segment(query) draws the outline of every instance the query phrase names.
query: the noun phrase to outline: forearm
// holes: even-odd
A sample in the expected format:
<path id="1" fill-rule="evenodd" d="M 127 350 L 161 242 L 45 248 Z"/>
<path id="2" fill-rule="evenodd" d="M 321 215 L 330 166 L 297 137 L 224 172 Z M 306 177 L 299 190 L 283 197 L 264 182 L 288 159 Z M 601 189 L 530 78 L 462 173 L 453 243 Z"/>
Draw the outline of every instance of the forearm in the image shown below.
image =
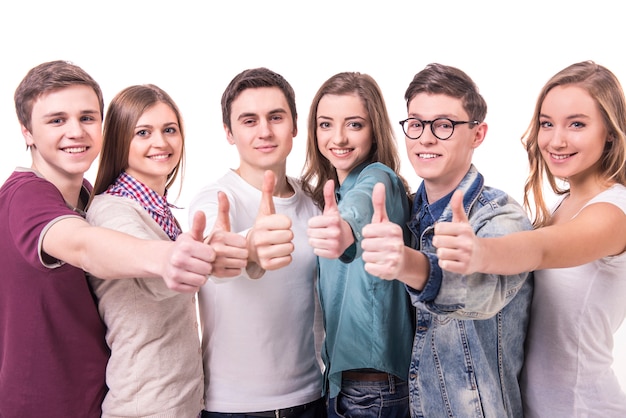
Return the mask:
<path id="1" fill-rule="evenodd" d="M 512 275 L 535 270 L 539 268 L 544 257 L 541 245 L 537 245 L 532 242 L 536 231 L 523 231 L 499 237 L 487 238 L 479 238 L 478 265 L 474 271 L 484 273 L 506 275 Z"/>
<path id="2" fill-rule="evenodd" d="M 422 252 L 406 246 L 403 246 L 403 262 L 397 279 L 414 289 L 420 291 L 423 289 L 428 279 L 430 272 L 430 266 L 427 257 Z"/>
<path id="3" fill-rule="evenodd" d="M 167 241 L 139 239 L 126 234 L 104 228 L 94 228 L 96 231 L 89 231 L 96 237 L 87 240 L 83 250 L 79 252 L 81 256 L 81 268 L 86 271 L 100 278 L 107 279 L 115 279 L 136 277 L 149 278 L 162 278 L 165 272 L 165 261 L 168 257 L 169 248 L 173 244 Z"/>

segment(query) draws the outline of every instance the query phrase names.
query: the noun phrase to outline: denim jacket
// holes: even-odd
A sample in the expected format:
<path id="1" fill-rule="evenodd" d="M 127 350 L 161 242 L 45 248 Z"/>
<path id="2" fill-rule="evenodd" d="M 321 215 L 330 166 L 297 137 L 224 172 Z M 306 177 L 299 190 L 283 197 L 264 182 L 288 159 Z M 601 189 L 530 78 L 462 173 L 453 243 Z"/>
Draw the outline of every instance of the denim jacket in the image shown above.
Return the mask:
<path id="1" fill-rule="evenodd" d="M 419 221 L 426 202 L 421 202 L 423 183 L 417 193 L 409 226 L 413 234 L 412 246 L 425 254 L 431 266 L 429 280 L 421 292 L 407 286 L 413 304 L 416 308 L 416 328 L 409 377 L 412 417 L 523 417 L 519 380 L 524 357 L 524 344 L 532 295 L 532 274 L 526 273 L 510 276 L 476 273 L 469 275 L 453 274 L 437 267 L 436 249 L 432 244 L 434 225 L 429 226 L 419 237 Z M 478 237 L 493 237 L 532 228 L 522 207 L 504 192 L 485 186 L 483 177 L 473 165 L 457 188 L 464 191 L 463 204 L 470 223 Z M 438 221 L 451 221 L 452 214 L 448 203 Z"/>

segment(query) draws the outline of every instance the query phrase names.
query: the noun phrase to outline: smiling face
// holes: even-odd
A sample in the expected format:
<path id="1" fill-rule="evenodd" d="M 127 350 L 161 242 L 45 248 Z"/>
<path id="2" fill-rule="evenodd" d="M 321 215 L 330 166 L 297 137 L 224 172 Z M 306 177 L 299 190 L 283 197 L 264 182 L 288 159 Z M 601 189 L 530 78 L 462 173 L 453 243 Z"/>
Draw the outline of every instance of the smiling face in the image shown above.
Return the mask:
<path id="1" fill-rule="evenodd" d="M 446 140 L 439 140 L 433 135 L 430 125 L 425 126 L 424 131 L 419 139 L 413 139 L 405 138 L 408 157 L 417 175 L 422 178 L 430 201 L 433 202 L 446 195 L 456 188 L 469 169 L 471 164 L 474 149 L 480 145 L 484 139 L 487 129 L 487 125 L 483 123 L 476 126 L 469 124 L 463 124 L 455 126 L 452 136 Z M 408 117 L 413 117 L 422 120 L 432 120 L 438 118 L 448 118 L 454 121 L 469 121 L 467 112 L 463 108 L 462 100 L 447 95 L 419 93 L 408 103 Z"/>
<path id="2" fill-rule="evenodd" d="M 561 178 L 566 178 L 571 182 L 598 175 L 599 163 L 607 138 L 607 132 L 602 116 L 594 99 L 583 89 L 574 85 L 556 86 L 549 91 L 542 104 L 539 120 L 540 126 L 538 137 L 538 145 L 542 155 L 551 173 L 555 176 Z"/>
<path id="3" fill-rule="evenodd" d="M 278 87 L 262 87 L 260 88 L 249 88 L 241 92 L 231 104 L 231 129 L 224 125 L 225 130 L 229 143 L 236 145 L 240 158 L 240 165 L 239 170 L 243 178 L 253 177 L 262 178 L 262 173 L 266 170 L 281 172 L 285 170 L 287 157 L 291 151 L 294 137 L 298 131 L 294 124 L 290 109 L 284 94 Z"/>
<path id="4" fill-rule="evenodd" d="M 356 94 L 344 95 L 327 94 L 322 97 L 318 104 L 316 118 L 317 126 L 316 131 L 317 145 L 321 154 L 328 159 L 337 172 L 338 179 L 340 184 L 354 168 L 369 158 L 373 142 L 372 127 L 368 112 L 361 100 Z"/>
<path id="5" fill-rule="evenodd" d="M 164 103 L 159 102 L 145 111 L 138 120 L 134 130 L 134 135 L 130 143 L 128 158 L 128 166 L 125 171 L 132 176 L 161 195 L 165 194 L 165 188 L 169 174 L 173 171 L 179 162 L 182 155 L 183 142 L 177 117 L 171 107 Z"/>
<path id="6" fill-rule="evenodd" d="M 88 170 L 100 151 L 102 143 L 102 122 L 98 98 L 93 89 L 83 85 L 76 85 L 52 91 L 38 98 L 33 105 L 30 132 L 22 125 L 22 131 L 27 145 L 31 147 L 33 160 L 32 167 L 53 183 L 72 181 L 82 181 L 84 173 Z"/>

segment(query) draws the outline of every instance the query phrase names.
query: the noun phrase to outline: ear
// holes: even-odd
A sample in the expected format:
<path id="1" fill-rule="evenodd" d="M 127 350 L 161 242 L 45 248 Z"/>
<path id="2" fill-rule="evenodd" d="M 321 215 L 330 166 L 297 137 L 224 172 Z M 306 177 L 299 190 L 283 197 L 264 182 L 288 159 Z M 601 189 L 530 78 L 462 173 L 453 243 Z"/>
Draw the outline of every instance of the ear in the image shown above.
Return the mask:
<path id="1" fill-rule="evenodd" d="M 26 146 L 29 147 L 34 146 L 34 142 L 32 134 L 24 125 L 20 125 L 21 131 L 23 136 L 25 140 Z"/>
<path id="2" fill-rule="evenodd" d="M 488 125 L 484 122 L 483 122 L 478 125 L 476 129 L 474 138 L 472 144 L 472 148 L 476 148 L 481 145 L 485 138 L 488 130 Z"/>
<path id="3" fill-rule="evenodd" d="M 235 144 L 235 142 L 231 131 L 226 124 L 223 124 L 224 132 L 225 130 L 227 140 L 231 145 Z"/>
<path id="4" fill-rule="evenodd" d="M 296 138 L 298 130 L 297 125 L 297 116 L 294 121 L 293 132 L 292 134 L 294 138 L 295 136 Z"/>

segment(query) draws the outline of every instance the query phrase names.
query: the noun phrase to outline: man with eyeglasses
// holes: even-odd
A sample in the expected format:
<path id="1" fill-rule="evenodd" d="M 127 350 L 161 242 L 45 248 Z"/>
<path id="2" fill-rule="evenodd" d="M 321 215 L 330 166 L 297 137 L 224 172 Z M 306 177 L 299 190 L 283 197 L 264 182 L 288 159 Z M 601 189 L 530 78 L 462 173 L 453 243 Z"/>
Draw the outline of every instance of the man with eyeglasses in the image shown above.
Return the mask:
<path id="1" fill-rule="evenodd" d="M 385 190 L 380 184 L 375 188 L 372 199 L 376 214 L 371 223 L 363 229 L 363 257 L 368 272 L 386 280 L 398 279 L 404 282 L 416 309 L 416 330 L 409 376 L 411 417 L 523 417 L 520 389 L 518 381 L 524 358 L 524 345 L 533 285 L 531 273 L 508 276 L 478 273 L 469 275 L 453 274 L 440 268 L 433 240 L 435 222 L 452 220 L 450 201 L 456 189 L 464 193 L 454 197 L 461 198 L 469 220 L 479 237 L 503 235 L 517 231 L 530 229 L 531 225 L 522 207 L 504 192 L 484 185 L 484 178 L 472 163 L 473 152 L 483 141 L 487 132 L 486 116 L 487 106 L 471 78 L 459 69 L 439 64 L 431 64 L 415 75 L 406 92 L 408 118 L 400 122 L 406 137 L 406 149 L 415 172 L 423 181 L 415 194 L 412 215 L 408 222 L 412 234 L 410 246 L 403 245 L 402 229 L 387 220 L 380 193 Z"/>

